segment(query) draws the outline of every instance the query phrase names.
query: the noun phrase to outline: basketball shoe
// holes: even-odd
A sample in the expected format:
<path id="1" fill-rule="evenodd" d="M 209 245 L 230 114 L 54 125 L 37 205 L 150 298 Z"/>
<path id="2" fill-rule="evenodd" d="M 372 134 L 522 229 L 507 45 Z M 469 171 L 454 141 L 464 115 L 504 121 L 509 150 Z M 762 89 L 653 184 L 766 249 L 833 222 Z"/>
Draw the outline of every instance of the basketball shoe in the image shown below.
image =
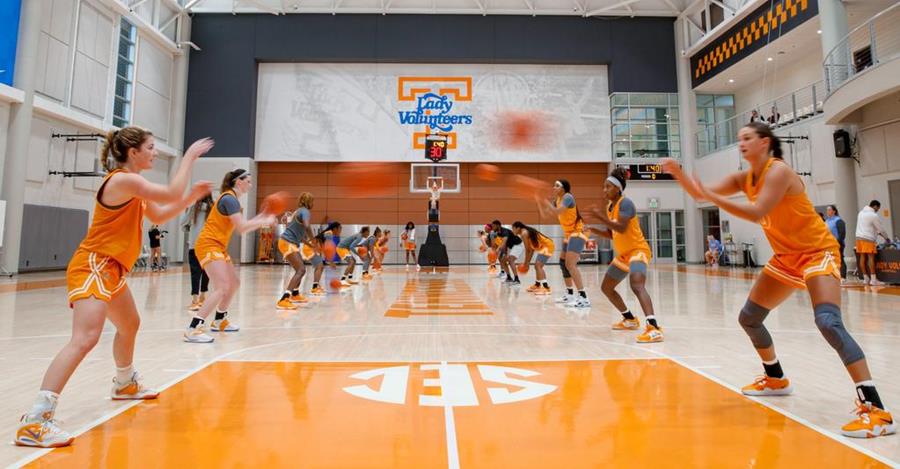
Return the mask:
<path id="1" fill-rule="evenodd" d="M 757 377 L 754 382 L 742 388 L 741 392 L 746 395 L 755 396 L 777 396 L 788 395 L 792 393 L 792 386 L 787 378 L 775 378 L 764 375 Z"/>
<path id="2" fill-rule="evenodd" d="M 276 305 L 277 309 L 282 310 L 292 310 L 297 309 L 297 306 L 292 303 L 290 299 L 291 298 L 284 298 L 280 300 L 279 300 Z"/>
<path id="3" fill-rule="evenodd" d="M 884 410 L 874 406 L 870 403 L 857 400 L 856 403 L 857 407 L 854 412 L 858 417 L 842 427 L 841 432 L 844 436 L 856 438 L 871 438 L 893 434 L 896 432 L 896 422 L 894 422 L 890 413 Z"/>
<path id="4" fill-rule="evenodd" d="M 59 428 L 56 422 L 52 417 L 52 412 L 45 412 L 44 414 L 33 416 L 27 414 L 22 416 L 20 420 L 20 425 L 16 433 L 15 444 L 21 446 L 39 447 L 46 448 L 61 447 L 70 445 L 74 439 L 72 435 L 65 431 Z"/>
<path id="5" fill-rule="evenodd" d="M 640 327 L 640 323 L 637 318 L 631 319 L 623 319 L 623 320 L 613 324 L 612 327 L 613 330 L 638 330 Z"/>
<path id="6" fill-rule="evenodd" d="M 651 325 L 652 324 L 647 324 L 644 332 L 637 337 L 636 340 L 639 343 L 655 343 L 663 341 L 663 335 L 662 330 L 658 328 Z"/>
<path id="7" fill-rule="evenodd" d="M 133 400 L 156 399 L 159 393 L 157 391 L 147 388 L 142 384 L 140 375 L 136 371 L 128 382 L 120 383 L 114 377 L 111 395 L 112 400 Z"/>
<path id="8" fill-rule="evenodd" d="M 226 318 L 219 320 L 213 320 L 210 324 L 210 332 L 235 332 L 239 331 L 240 327 L 232 323 Z M 298 308 L 292 304 L 293 310 Z"/>

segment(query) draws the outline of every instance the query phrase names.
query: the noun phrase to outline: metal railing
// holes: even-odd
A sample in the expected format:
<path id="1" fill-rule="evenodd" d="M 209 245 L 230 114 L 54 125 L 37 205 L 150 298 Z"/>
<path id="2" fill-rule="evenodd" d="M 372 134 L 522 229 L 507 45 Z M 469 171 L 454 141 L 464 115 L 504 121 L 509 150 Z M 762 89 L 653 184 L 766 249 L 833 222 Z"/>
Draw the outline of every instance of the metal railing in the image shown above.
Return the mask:
<path id="1" fill-rule="evenodd" d="M 863 71 L 900 56 L 900 2 L 898 2 L 874 16 L 866 22 L 856 27 L 835 46 L 827 55 L 823 63 L 827 95 L 829 95 L 853 77 Z"/>
<path id="2" fill-rule="evenodd" d="M 737 134 L 740 128 L 747 123 L 754 121 L 767 122 L 774 128 L 786 126 L 822 113 L 825 95 L 824 82 L 818 81 L 749 110 L 743 112 L 723 121 L 710 124 L 699 123 L 696 135 L 698 155 L 703 156 L 737 143 Z"/>

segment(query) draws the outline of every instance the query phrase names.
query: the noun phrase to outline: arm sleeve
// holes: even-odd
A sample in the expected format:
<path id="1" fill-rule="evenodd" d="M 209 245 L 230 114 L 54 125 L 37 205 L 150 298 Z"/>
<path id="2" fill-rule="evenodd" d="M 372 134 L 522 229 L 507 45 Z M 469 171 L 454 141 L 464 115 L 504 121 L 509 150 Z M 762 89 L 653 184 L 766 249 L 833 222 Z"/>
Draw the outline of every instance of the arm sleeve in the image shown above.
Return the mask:
<path id="1" fill-rule="evenodd" d="M 225 216 L 229 216 L 240 212 L 241 208 L 239 201 L 236 198 L 229 194 L 222 197 L 217 205 L 218 209 L 221 214 Z"/>
<path id="2" fill-rule="evenodd" d="M 575 200 L 574 196 L 570 193 L 568 193 L 563 196 L 562 202 L 562 206 L 566 208 L 571 208 L 575 207 Z"/>
<path id="3" fill-rule="evenodd" d="M 846 237 L 846 223 L 842 220 L 838 220 L 836 225 L 838 232 L 838 240 L 840 244 L 844 244 Z"/>
<path id="4" fill-rule="evenodd" d="M 633 218 L 636 214 L 636 208 L 632 201 L 628 198 L 624 198 L 621 203 L 619 209 L 619 222 L 623 222 L 626 220 Z"/>

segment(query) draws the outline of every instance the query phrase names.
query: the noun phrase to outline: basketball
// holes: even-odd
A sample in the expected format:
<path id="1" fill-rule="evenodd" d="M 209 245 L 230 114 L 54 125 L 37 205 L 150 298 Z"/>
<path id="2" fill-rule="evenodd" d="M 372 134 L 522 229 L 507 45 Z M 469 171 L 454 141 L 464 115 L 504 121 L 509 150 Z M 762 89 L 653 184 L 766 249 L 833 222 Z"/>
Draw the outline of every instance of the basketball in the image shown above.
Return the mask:
<path id="1" fill-rule="evenodd" d="M 547 182 L 527 176 L 521 175 L 514 175 L 510 177 L 509 183 L 511 191 L 517 197 L 530 200 L 537 196 L 544 197 L 548 197 L 550 194 L 551 185 Z"/>
<path id="2" fill-rule="evenodd" d="M 291 204 L 294 198 L 288 191 L 279 191 L 266 196 L 261 205 L 260 211 L 263 213 L 275 215 L 280 215 L 291 208 Z"/>
<path id="3" fill-rule="evenodd" d="M 340 187 L 351 197 L 394 196 L 397 189 L 386 182 L 396 178 L 398 166 L 388 163 L 343 163 L 338 165 L 335 171 L 337 178 L 335 182 Z"/>
<path id="4" fill-rule="evenodd" d="M 368 250 L 367 248 L 363 246 L 359 246 L 357 249 L 357 252 L 359 256 L 363 257 L 367 256 L 368 252 Z"/>
<path id="5" fill-rule="evenodd" d="M 518 272 L 522 274 L 524 274 L 528 272 L 529 268 L 529 264 L 526 264 L 522 263 L 524 264 L 519 264 L 517 267 Z"/>
<path id="6" fill-rule="evenodd" d="M 342 285 L 340 280 L 338 279 L 332 279 L 329 283 L 330 287 L 333 289 L 340 289 Z"/>
<path id="7" fill-rule="evenodd" d="M 406 241 L 408 239 L 408 235 L 406 233 L 402 233 L 400 238 L 404 241 Z"/>
<path id="8" fill-rule="evenodd" d="M 485 252 L 487 250 L 486 246 L 482 245 L 478 247 L 480 252 Z"/>
<path id="9" fill-rule="evenodd" d="M 388 246 L 384 245 L 379 248 L 379 249 L 382 254 L 386 254 L 387 253 L 389 249 Z"/>
<path id="10" fill-rule="evenodd" d="M 336 251 L 336 247 L 333 241 L 329 240 L 325 240 L 323 247 L 323 253 L 326 261 L 330 261 L 334 258 Z"/>
<path id="11" fill-rule="evenodd" d="M 492 250 L 488 251 L 487 258 L 489 263 L 491 263 L 491 264 L 496 262 L 498 258 L 498 255 L 496 251 Z"/>
<path id="12" fill-rule="evenodd" d="M 509 111 L 500 113 L 495 124 L 496 143 L 502 150 L 525 151 L 536 151 L 547 144 L 551 133 L 550 127 L 547 123 L 549 118 L 540 111 L 530 110 L 528 111 Z"/>
<path id="13" fill-rule="evenodd" d="M 483 181 L 493 182 L 498 180 L 500 175 L 500 170 L 496 165 L 488 164 L 478 164 L 475 168 L 476 176 Z"/>

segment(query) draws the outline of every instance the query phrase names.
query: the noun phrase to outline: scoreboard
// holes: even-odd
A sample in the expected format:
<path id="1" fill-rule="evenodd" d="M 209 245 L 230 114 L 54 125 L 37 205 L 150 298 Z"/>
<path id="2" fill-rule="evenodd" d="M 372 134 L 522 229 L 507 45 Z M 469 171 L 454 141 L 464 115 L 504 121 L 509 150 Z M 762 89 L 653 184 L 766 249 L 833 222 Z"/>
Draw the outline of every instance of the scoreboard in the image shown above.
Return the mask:
<path id="1" fill-rule="evenodd" d="M 669 181 L 674 179 L 672 176 L 664 172 L 661 164 L 633 164 L 631 165 L 620 165 L 628 170 L 629 176 L 628 180 L 649 180 L 647 181 L 660 180 Z"/>
<path id="2" fill-rule="evenodd" d="M 434 162 L 438 162 L 447 159 L 447 149 L 448 137 L 444 135 L 435 134 L 437 135 L 427 135 L 425 141 L 425 158 Z"/>

